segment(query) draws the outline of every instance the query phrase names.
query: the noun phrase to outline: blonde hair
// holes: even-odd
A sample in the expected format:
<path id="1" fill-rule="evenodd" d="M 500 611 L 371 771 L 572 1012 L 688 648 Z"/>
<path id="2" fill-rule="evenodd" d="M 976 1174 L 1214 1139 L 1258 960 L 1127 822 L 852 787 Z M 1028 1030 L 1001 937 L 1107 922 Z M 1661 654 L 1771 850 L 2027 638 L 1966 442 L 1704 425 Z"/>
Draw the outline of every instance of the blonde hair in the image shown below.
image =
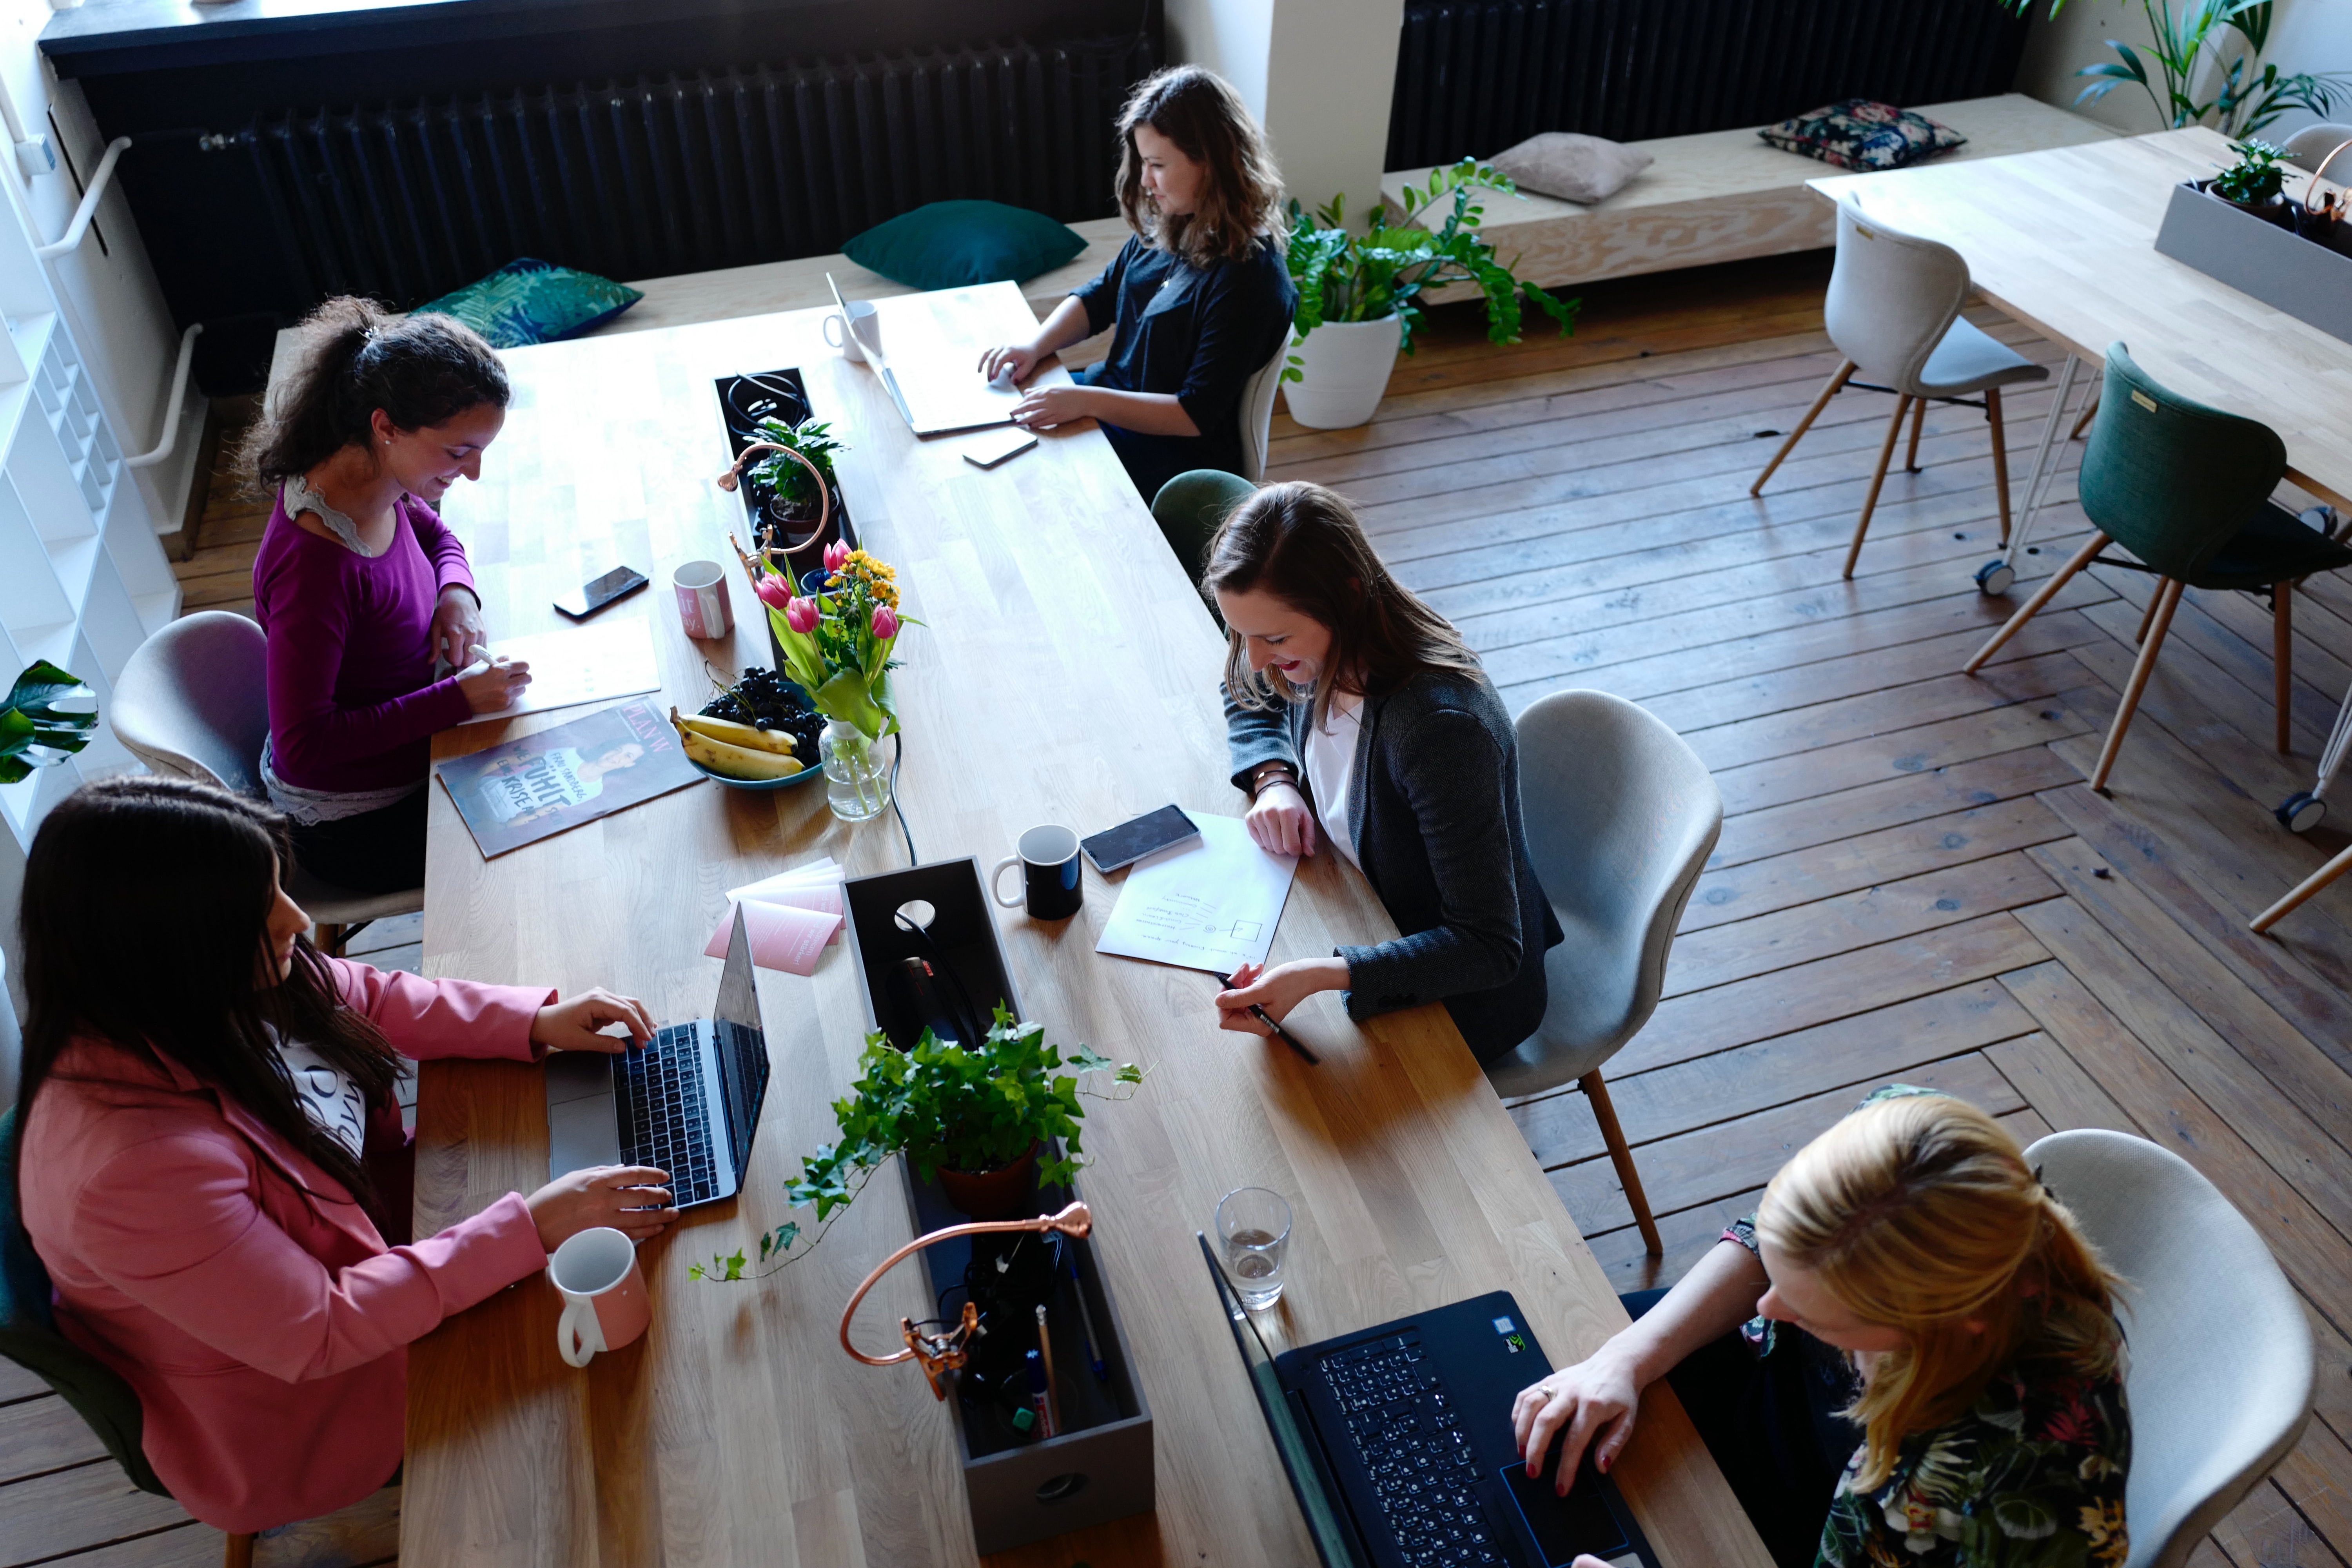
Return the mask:
<path id="1" fill-rule="evenodd" d="M 1865 1429 L 1865 1449 L 1854 1489 L 1867 1492 L 1886 1482 L 1904 1436 L 1947 1424 L 1971 1406 L 1995 1375 L 2021 1359 L 2053 1359 L 2083 1375 L 2104 1376 L 2116 1366 L 2118 1334 L 2111 1311 L 2118 1280 L 2083 1237 L 2068 1209 L 2040 1182 L 2010 1133 L 1982 1110 L 1946 1095 L 1895 1097 L 1865 1105 L 1806 1146 L 1777 1173 L 1764 1194 L 1755 1222 L 1758 1237 L 1818 1278 L 1826 1289 L 1862 1321 L 1903 1331 L 1909 1343 L 1878 1358 L 1847 1415 Z"/>
<path id="2" fill-rule="evenodd" d="M 1262 235 L 1282 248 L 1285 230 L 1276 220 L 1282 195 L 1281 180 L 1261 131 L 1233 88 L 1213 73 L 1196 65 L 1178 65 L 1157 71 L 1136 86 L 1121 110 L 1117 127 L 1122 149 L 1114 190 L 1121 213 L 1138 236 L 1196 266 L 1249 258 Z M 1142 187 L 1142 161 L 1135 143 L 1135 129 L 1145 124 L 1173 143 L 1185 156 L 1202 165 L 1206 175 L 1195 212 L 1182 215 L 1163 215 Z"/>

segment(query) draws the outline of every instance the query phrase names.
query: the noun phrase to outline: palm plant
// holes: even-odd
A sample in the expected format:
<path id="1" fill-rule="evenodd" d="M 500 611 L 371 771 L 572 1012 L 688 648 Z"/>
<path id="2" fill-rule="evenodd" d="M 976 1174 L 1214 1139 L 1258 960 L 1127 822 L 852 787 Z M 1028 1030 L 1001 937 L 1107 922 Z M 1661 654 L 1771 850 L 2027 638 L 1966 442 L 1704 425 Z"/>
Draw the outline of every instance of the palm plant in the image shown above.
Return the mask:
<path id="1" fill-rule="evenodd" d="M 2170 128 L 2210 123 L 2232 139 L 2252 135 L 2292 110 L 2302 109 L 2326 118 L 2340 100 L 2352 99 L 2352 72 L 2281 73 L 2275 64 L 2261 64 L 2273 20 L 2274 0 L 2137 0 L 2154 42 L 2143 49 L 2112 38 L 2106 42 L 2120 58 L 2084 66 L 2075 74 L 2094 79 L 2076 99 L 2077 104 L 2096 100 L 2127 82 L 2139 84 Z M 2218 71 L 2216 96 L 2200 101 L 2196 95 L 2197 79 L 2210 68 Z M 2021 16 L 2031 10 L 2033 0 L 1999 0 Z M 2051 0 L 2050 16 L 2056 16 L 2066 0 Z"/>

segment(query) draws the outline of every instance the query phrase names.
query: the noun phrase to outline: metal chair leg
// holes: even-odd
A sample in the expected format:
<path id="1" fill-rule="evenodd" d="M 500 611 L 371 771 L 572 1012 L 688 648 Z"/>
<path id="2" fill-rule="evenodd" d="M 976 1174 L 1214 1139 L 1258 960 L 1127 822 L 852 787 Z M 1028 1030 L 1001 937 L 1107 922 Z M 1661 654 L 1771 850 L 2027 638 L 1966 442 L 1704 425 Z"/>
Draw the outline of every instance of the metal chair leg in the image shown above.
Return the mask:
<path id="1" fill-rule="evenodd" d="M 2090 784 L 2093 790 L 2104 792 L 2123 739 L 2139 702 L 2186 585 L 2179 580 L 2168 578 L 2161 580 L 2157 614 L 2139 652 Z"/>
<path id="2" fill-rule="evenodd" d="M 1790 433 L 1750 488 L 1751 496 L 1759 495 L 1764 484 L 1793 448 L 1832 396 L 1837 394 L 1858 367 L 1852 360 L 1843 360 L 1804 416 Z"/>
<path id="3" fill-rule="evenodd" d="M 1909 436 L 1905 467 L 1906 472 L 1919 472 L 1917 457 L 1924 421 L 1924 414 L 1927 399 L 1919 398 L 1914 402 L 1911 430 Z"/>
<path id="4" fill-rule="evenodd" d="M 1634 1163 L 1600 1070 L 1596 1068 L 1581 1078 L 1579 1084 L 1591 1104 L 1613 1164 L 1650 1256 L 1663 1256 L 1663 1246 Z"/>
<path id="5" fill-rule="evenodd" d="M 2063 587 L 2072 577 L 2081 572 L 2110 540 L 2104 532 L 2095 532 L 2090 541 L 2032 596 L 1963 667 L 1963 673 L 1974 673 Z"/>
<path id="6" fill-rule="evenodd" d="M 2292 655 L 2291 605 L 2294 584 L 2283 581 L 2273 586 L 2273 606 L 2275 736 L 2277 751 L 2284 755 L 2291 752 Z"/>
<path id="7" fill-rule="evenodd" d="M 1916 400 L 1906 395 L 1898 396 L 1898 402 L 1890 423 L 1843 569 L 1842 577 L 1850 579 L 1884 482 L 1895 446 L 1901 434 L 1904 416 Z"/>
<path id="8" fill-rule="evenodd" d="M 2000 542 L 2005 548 L 2010 541 L 2011 530 L 2011 504 L 2003 420 L 2000 388 L 1988 388 L 1985 395 L 2000 527 Z"/>

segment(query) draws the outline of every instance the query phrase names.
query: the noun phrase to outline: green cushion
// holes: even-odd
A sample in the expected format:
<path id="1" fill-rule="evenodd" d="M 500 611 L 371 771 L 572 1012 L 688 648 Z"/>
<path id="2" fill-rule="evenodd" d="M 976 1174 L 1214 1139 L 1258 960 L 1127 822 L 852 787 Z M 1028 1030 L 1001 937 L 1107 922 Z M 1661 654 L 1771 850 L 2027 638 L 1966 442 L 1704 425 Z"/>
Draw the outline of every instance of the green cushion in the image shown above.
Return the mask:
<path id="1" fill-rule="evenodd" d="M 621 313 L 644 297 L 641 291 L 602 277 L 527 258 L 514 260 L 482 279 L 418 307 L 418 313 L 438 313 L 453 317 L 483 336 L 494 348 L 506 349 L 560 340 L 582 333 Z"/>
<path id="2" fill-rule="evenodd" d="M 1085 239 L 1062 224 L 1035 212 L 982 199 L 929 203 L 853 237 L 842 248 L 852 261 L 895 281 L 920 290 L 950 289 L 1003 280 L 1021 281 L 1066 264 L 1085 248 Z"/>

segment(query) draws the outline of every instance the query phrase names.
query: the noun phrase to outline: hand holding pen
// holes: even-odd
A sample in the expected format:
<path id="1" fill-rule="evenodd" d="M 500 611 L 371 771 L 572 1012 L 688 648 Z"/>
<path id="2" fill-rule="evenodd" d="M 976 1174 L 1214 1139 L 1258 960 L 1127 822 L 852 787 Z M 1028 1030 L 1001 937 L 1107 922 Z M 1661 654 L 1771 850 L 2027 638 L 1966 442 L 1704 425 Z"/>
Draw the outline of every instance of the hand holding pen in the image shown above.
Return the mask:
<path id="1" fill-rule="evenodd" d="M 1276 996 L 1280 984 L 1267 985 L 1268 972 L 1264 965 L 1244 964 L 1231 974 L 1211 972 L 1227 989 L 1215 999 L 1222 1013 L 1221 1027 L 1250 1033 L 1272 1034 L 1311 1066 L 1320 1063 L 1317 1055 L 1281 1026 L 1277 1016 L 1262 1005 L 1263 1000 L 1273 1000 L 1285 1015 L 1300 1000 L 1322 985 L 1310 985 L 1295 996 Z M 1275 973 L 1278 976 L 1299 966 L 1283 964 Z M 1249 995 L 1250 992 L 1262 990 L 1269 994 L 1264 998 Z M 1263 1029 L 1251 1026 L 1253 1022 L 1264 1026 Z"/>

